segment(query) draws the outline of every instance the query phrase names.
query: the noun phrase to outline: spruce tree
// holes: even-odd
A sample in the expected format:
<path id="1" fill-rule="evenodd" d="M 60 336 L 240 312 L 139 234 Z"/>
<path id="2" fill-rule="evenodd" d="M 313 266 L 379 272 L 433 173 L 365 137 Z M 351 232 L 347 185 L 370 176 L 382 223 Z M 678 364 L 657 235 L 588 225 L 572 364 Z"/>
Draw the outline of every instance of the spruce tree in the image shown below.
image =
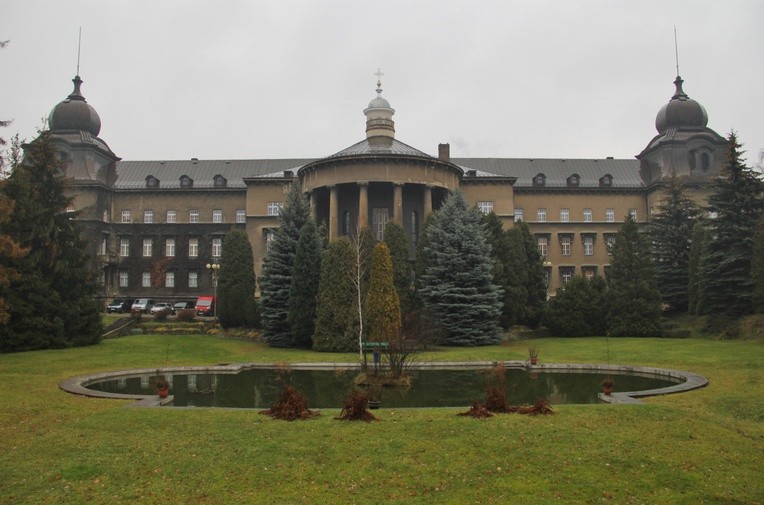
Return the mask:
<path id="1" fill-rule="evenodd" d="M 607 310 L 605 299 L 606 284 L 602 277 L 597 276 L 590 279 L 580 276 L 574 276 L 564 287 L 557 290 L 556 297 L 550 300 L 543 314 L 542 322 L 555 336 L 566 337 L 575 337 L 604 335 L 606 331 L 606 319 L 604 315 Z"/>
<path id="2" fill-rule="evenodd" d="M 728 137 L 727 161 L 713 185 L 708 209 L 717 216 L 708 223 L 710 234 L 700 261 L 700 277 L 698 310 L 700 314 L 735 317 L 752 313 L 754 284 L 751 272 L 754 237 L 758 223 L 764 210 L 764 186 L 761 176 L 743 163 L 741 146 L 733 132 Z"/>
<path id="3" fill-rule="evenodd" d="M 290 290 L 288 319 L 295 346 L 300 347 L 310 348 L 315 327 L 314 323 L 316 312 L 317 297 L 319 286 L 322 256 L 322 240 L 315 225 L 312 221 L 308 221 L 301 230 L 300 237 L 297 247 Z"/>
<path id="4" fill-rule="evenodd" d="M 754 241 L 752 261 L 751 275 L 754 283 L 753 296 L 754 311 L 760 314 L 764 313 L 764 215 L 759 221 Z"/>
<path id="5" fill-rule="evenodd" d="M 448 196 L 427 231 L 428 239 L 425 255 L 428 259 L 426 268 L 421 280 L 420 294 L 428 311 L 436 317 L 446 332 L 444 344 L 462 346 L 487 345 L 496 343 L 501 339 L 498 321 L 501 311 L 501 289 L 493 283 L 493 262 L 490 256 L 490 248 L 486 240 L 479 211 L 469 207 L 463 195 L 459 191 Z"/>
<path id="6" fill-rule="evenodd" d="M 527 274 L 525 267 L 525 250 L 518 234 L 510 234 L 508 230 L 504 230 L 501 222 L 496 214 L 492 212 L 483 216 L 482 220 L 485 228 L 487 240 L 490 246 L 493 263 L 493 282 L 503 289 L 501 317 L 499 321 L 502 328 L 507 329 L 516 324 L 524 311 L 524 307 L 527 300 L 526 282 Z"/>
<path id="7" fill-rule="evenodd" d="M 389 249 L 392 262 L 394 285 L 400 301 L 400 311 L 402 315 L 408 314 L 415 309 L 413 282 L 413 270 L 409 253 L 409 244 L 404 231 L 403 227 L 394 221 L 389 221 L 385 227 L 384 234 L 384 241 L 387 245 Z"/>
<path id="8" fill-rule="evenodd" d="M 689 263 L 690 249 L 692 242 L 693 228 L 699 217 L 700 211 L 697 205 L 684 194 L 684 185 L 673 173 L 668 180 L 664 200 L 658 208 L 658 212 L 649 222 L 648 233 L 652 246 L 652 252 L 657 274 L 658 285 L 664 303 L 674 312 L 684 312 L 688 309 Z"/>
<path id="9" fill-rule="evenodd" d="M 357 293 L 351 275 L 356 259 L 353 245 L 347 237 L 342 237 L 331 243 L 324 255 L 322 263 L 317 301 L 315 328 L 313 339 L 313 349 L 317 351 L 332 352 L 350 352 L 359 350 L 358 333 L 358 325 L 359 321 L 355 310 Z"/>
<path id="10" fill-rule="evenodd" d="M 252 248 L 245 231 L 233 229 L 224 238 L 221 257 L 217 291 L 218 299 L 217 315 L 220 323 L 224 328 L 237 327 L 251 328 L 256 327 L 258 322 L 256 301 L 254 296 L 256 287 L 256 280 L 254 272 L 254 262 Z"/>
<path id="11" fill-rule="evenodd" d="M 294 344 L 288 319 L 289 307 L 289 297 L 296 253 L 301 230 L 310 219 L 310 205 L 302 193 L 299 181 L 295 181 L 287 193 L 285 205 L 281 210 L 278 220 L 279 226 L 275 232 L 264 261 L 263 270 L 260 281 L 261 293 L 261 322 L 265 339 L 271 347 L 288 347 Z"/>
<path id="12" fill-rule="evenodd" d="M 611 266 L 607 271 L 608 296 L 608 335 L 613 336 L 652 337 L 663 335 L 660 320 L 662 308 L 660 292 L 658 290 L 655 270 L 646 240 L 640 233 L 636 222 L 631 215 L 627 215 L 626 220 L 619 230 L 612 248 Z"/>
<path id="13" fill-rule="evenodd" d="M 85 246 L 75 222 L 76 213 L 66 211 L 72 200 L 65 195 L 66 183 L 63 170 L 64 166 L 47 132 L 42 132 L 36 140 L 25 147 L 25 158 L 20 162 L 16 161 L 5 184 L 3 197 L 14 203 L 9 219 L 0 225 L 0 235 L 9 237 L 22 248 L 28 248 L 29 253 L 23 257 L 9 260 L 7 266 L 18 272 L 18 276 L 10 281 L 7 294 L 9 309 L 8 323 L 0 328 L 0 351 L 12 351 L 67 347 L 92 344 L 100 341 L 102 328 L 98 304 L 94 297 L 96 288 L 88 257 L 84 254 Z"/>
<path id="14" fill-rule="evenodd" d="M 688 312 L 697 316 L 698 310 L 698 302 L 700 290 L 700 264 L 701 256 L 705 248 L 705 245 L 708 239 L 708 229 L 705 222 L 701 220 L 697 222 L 693 228 L 692 240 L 689 252 L 688 261 Z"/>
<path id="15" fill-rule="evenodd" d="M 523 309 L 518 319 L 518 323 L 534 328 L 540 323 L 547 299 L 547 291 L 546 276 L 543 265 L 543 259 L 539 253 L 537 243 L 528 226 L 524 221 L 518 221 L 508 233 L 513 237 L 518 234 L 523 244 L 525 253 L 525 261 L 523 266 L 526 298 Z"/>
<path id="16" fill-rule="evenodd" d="M 394 285 L 393 272 L 393 265 L 388 245 L 383 241 L 376 245 L 373 252 L 369 285 L 366 301 L 366 308 L 365 313 L 368 326 L 367 340 L 373 342 L 391 342 L 400 335 L 401 319 L 400 301 Z"/>

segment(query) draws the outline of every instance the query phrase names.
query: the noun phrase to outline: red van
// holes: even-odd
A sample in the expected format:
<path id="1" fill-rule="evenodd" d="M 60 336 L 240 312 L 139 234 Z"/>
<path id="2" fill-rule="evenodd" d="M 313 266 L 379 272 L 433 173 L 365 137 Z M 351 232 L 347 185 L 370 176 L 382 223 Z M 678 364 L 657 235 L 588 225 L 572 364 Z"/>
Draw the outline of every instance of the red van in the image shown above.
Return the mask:
<path id="1" fill-rule="evenodd" d="M 196 302 L 195 309 L 196 314 L 202 316 L 214 316 L 215 312 L 215 296 L 199 296 Z"/>

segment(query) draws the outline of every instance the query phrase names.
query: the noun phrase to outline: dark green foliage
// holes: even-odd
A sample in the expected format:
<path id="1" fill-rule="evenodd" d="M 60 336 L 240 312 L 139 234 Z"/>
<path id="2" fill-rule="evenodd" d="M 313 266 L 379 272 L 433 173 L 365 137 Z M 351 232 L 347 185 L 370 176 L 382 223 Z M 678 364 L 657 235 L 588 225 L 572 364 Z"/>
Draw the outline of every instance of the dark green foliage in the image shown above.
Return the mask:
<path id="1" fill-rule="evenodd" d="M 459 191 L 448 196 L 427 232 L 429 244 L 426 248 L 427 265 L 421 279 L 420 294 L 428 311 L 436 317 L 445 330 L 445 344 L 463 346 L 486 345 L 497 343 L 500 339 L 498 321 L 501 311 L 501 289 L 493 283 L 493 262 L 490 256 L 490 247 L 486 241 L 479 211 L 469 208 L 463 195 Z"/>
<path id="2" fill-rule="evenodd" d="M 233 229 L 224 238 L 218 278 L 218 286 L 217 290 L 218 300 L 217 313 L 220 324 L 225 328 L 239 327 L 250 328 L 256 327 L 258 322 L 257 306 L 254 296 L 256 285 L 253 254 L 246 232 Z"/>
<path id="3" fill-rule="evenodd" d="M 501 316 L 499 321 L 502 328 L 507 329 L 517 323 L 524 310 L 527 294 L 525 283 L 526 277 L 524 247 L 517 234 L 510 236 L 509 232 L 504 230 L 501 222 L 496 214 L 492 212 L 482 217 L 487 239 L 491 249 L 491 257 L 493 261 L 493 282 L 503 289 L 502 306 Z"/>
<path id="4" fill-rule="evenodd" d="M 9 284 L 7 296 L 10 307 L 8 324 L 0 327 L 0 351 L 13 351 L 66 347 L 92 344 L 100 341 L 102 329 L 98 304 L 94 300 L 95 287 L 84 245 L 74 221 L 74 215 L 66 210 L 72 200 L 65 195 L 66 185 L 60 160 L 47 132 L 43 132 L 35 141 L 26 147 L 25 157 L 22 163 L 14 163 L 10 177 L 5 184 L 3 197 L 15 202 L 9 220 L 1 224 L 0 234 L 9 236 L 22 247 L 29 248 L 29 254 L 20 258 L 4 258 L 5 265 L 21 274 Z"/>
<path id="5" fill-rule="evenodd" d="M 709 211 L 717 213 L 717 217 L 708 222 L 710 234 L 700 262 L 700 277 L 698 313 L 715 316 L 726 315 L 735 317 L 752 313 L 754 284 L 751 274 L 754 236 L 764 208 L 764 184 L 759 175 L 741 161 L 742 152 L 735 136 L 732 132 L 728 137 L 729 143 L 726 164 L 715 181 L 709 199 Z"/>
<path id="6" fill-rule="evenodd" d="M 322 240 L 315 225 L 312 221 L 308 221 L 301 231 L 296 253 L 289 299 L 289 311 L 288 318 L 295 346 L 310 348 L 314 331 L 314 324 L 320 277 L 323 247 Z"/>
<path id="7" fill-rule="evenodd" d="M 658 207 L 658 212 L 649 222 L 648 233 L 652 246 L 652 252 L 657 274 L 658 285 L 663 301 L 672 312 L 684 312 L 688 309 L 689 265 L 690 249 L 692 242 L 693 228 L 699 217 L 700 211 L 695 203 L 685 196 L 683 183 L 673 174 L 668 180 L 664 202 Z"/>
<path id="8" fill-rule="evenodd" d="M 265 258 L 260 282 L 261 290 L 261 320 L 264 336 L 269 345 L 275 347 L 288 347 L 294 344 L 288 319 L 289 307 L 289 296 L 296 253 L 301 230 L 310 219 L 310 206 L 303 194 L 299 182 L 295 182 L 287 194 L 285 205 L 279 215 L 279 225 Z"/>
<path id="9" fill-rule="evenodd" d="M 645 238 L 641 236 L 636 222 L 631 215 L 627 215 L 626 220 L 619 230 L 612 248 L 611 266 L 607 271 L 608 293 L 608 332 L 609 336 L 654 337 L 663 335 L 660 320 L 662 308 L 660 293 L 658 290 L 655 270 Z"/>
<path id="10" fill-rule="evenodd" d="M 356 264 L 355 248 L 349 239 L 342 237 L 329 245 L 322 262 L 316 313 L 315 331 L 313 339 L 313 349 L 318 351 L 333 352 L 346 352 L 357 351 L 359 344 L 357 338 L 359 324 L 356 297 L 357 293 L 353 281 L 352 273 Z"/>
<path id="11" fill-rule="evenodd" d="M 605 316 L 607 312 L 605 292 L 607 287 L 603 278 L 597 276 L 590 279 L 580 276 L 576 276 L 558 290 L 556 297 L 549 301 L 542 319 L 543 324 L 556 336 L 565 337 L 573 337 L 601 335 L 606 334 L 606 320 Z"/>
<path id="12" fill-rule="evenodd" d="M 751 275 L 754 282 L 753 298 L 754 310 L 757 313 L 764 313 L 764 216 L 759 221 L 754 241 L 752 260 Z"/>
<path id="13" fill-rule="evenodd" d="M 385 242 L 379 242 L 373 250 L 369 289 L 367 294 L 365 314 L 368 326 L 367 341 L 378 342 L 390 342 L 399 337 L 401 325 L 401 318 L 400 301 L 393 282 L 393 266 L 388 247 Z"/>
<path id="14" fill-rule="evenodd" d="M 525 254 L 525 262 L 523 266 L 525 274 L 523 279 L 525 288 L 526 298 L 518 322 L 532 328 L 537 327 L 542 317 L 547 297 L 546 277 L 543 265 L 543 259 L 538 251 L 537 243 L 525 221 L 519 221 L 509 232 L 510 238 L 514 240 L 521 239 Z"/>
<path id="15" fill-rule="evenodd" d="M 692 242 L 689 250 L 688 269 L 688 312 L 692 314 L 697 314 L 698 310 L 698 301 L 700 289 L 700 259 L 708 239 L 708 229 L 704 221 L 698 221 L 693 228 Z"/>
<path id="16" fill-rule="evenodd" d="M 406 314 L 415 309 L 416 304 L 413 299 L 414 295 L 413 282 L 413 272 L 412 263 L 409 256 L 409 246 L 407 238 L 403 228 L 397 222 L 391 221 L 385 226 L 384 235 L 384 241 L 387 245 L 389 249 L 392 262 L 394 285 L 400 301 L 400 310 L 401 314 Z"/>

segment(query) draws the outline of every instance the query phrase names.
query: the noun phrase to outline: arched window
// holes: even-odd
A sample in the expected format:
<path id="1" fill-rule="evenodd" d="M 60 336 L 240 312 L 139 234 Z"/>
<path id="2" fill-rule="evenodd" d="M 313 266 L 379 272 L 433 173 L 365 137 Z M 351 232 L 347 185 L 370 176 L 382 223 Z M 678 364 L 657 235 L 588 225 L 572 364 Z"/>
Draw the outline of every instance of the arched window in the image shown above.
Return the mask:
<path id="1" fill-rule="evenodd" d="M 710 158 L 708 153 L 704 152 L 700 154 L 700 167 L 702 171 L 706 171 L 709 169 L 710 163 Z"/>
<path id="2" fill-rule="evenodd" d="M 545 181 L 546 177 L 543 173 L 538 173 L 533 179 L 533 186 L 539 187 L 545 185 Z"/>
<path id="3" fill-rule="evenodd" d="M 610 174 L 605 175 L 599 179 L 599 183 L 600 187 L 611 187 L 613 178 Z"/>
<path id="4" fill-rule="evenodd" d="M 146 188 L 150 189 L 154 189 L 159 188 L 159 180 L 155 177 L 152 175 L 150 175 L 146 177 Z"/>
<path id="5" fill-rule="evenodd" d="M 411 216 L 411 220 L 410 224 L 411 230 L 411 242 L 415 248 L 418 243 L 418 215 L 417 211 L 412 211 Z"/>
<path id="6" fill-rule="evenodd" d="M 575 174 L 573 174 L 567 178 L 567 186 L 570 187 L 579 187 L 580 183 L 580 177 L 579 175 L 574 173 Z"/>
<path id="7" fill-rule="evenodd" d="M 221 175 L 219 174 L 214 177 L 213 183 L 214 181 L 214 187 L 217 188 L 223 188 L 227 187 L 227 179 Z"/>
<path id="8" fill-rule="evenodd" d="M 193 181 L 189 176 L 185 175 L 184 175 L 180 177 L 180 187 L 183 188 L 192 188 L 193 186 Z"/>

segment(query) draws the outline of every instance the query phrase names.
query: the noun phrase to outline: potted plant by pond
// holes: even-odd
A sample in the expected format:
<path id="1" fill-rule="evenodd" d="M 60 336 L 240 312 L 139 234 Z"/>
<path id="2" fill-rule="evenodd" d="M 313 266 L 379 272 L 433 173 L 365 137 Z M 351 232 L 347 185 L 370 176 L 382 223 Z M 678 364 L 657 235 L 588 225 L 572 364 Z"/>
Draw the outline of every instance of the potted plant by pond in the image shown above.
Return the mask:
<path id="1" fill-rule="evenodd" d="M 611 376 L 607 376 L 602 380 L 601 384 L 602 392 L 607 395 L 610 395 L 613 391 L 614 385 L 614 381 L 612 377 Z"/>
<path id="2" fill-rule="evenodd" d="M 157 376 L 154 382 L 154 385 L 158 395 L 161 398 L 167 398 L 169 391 L 170 385 L 168 380 L 163 376 Z"/>
<path id="3" fill-rule="evenodd" d="M 538 363 L 538 359 L 539 351 L 538 349 L 531 347 L 533 348 L 529 348 L 529 357 L 530 363 L 531 365 L 535 365 Z"/>

